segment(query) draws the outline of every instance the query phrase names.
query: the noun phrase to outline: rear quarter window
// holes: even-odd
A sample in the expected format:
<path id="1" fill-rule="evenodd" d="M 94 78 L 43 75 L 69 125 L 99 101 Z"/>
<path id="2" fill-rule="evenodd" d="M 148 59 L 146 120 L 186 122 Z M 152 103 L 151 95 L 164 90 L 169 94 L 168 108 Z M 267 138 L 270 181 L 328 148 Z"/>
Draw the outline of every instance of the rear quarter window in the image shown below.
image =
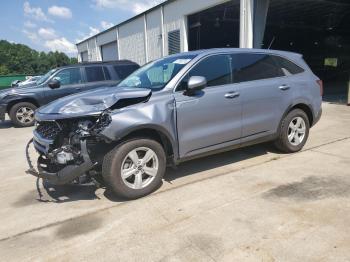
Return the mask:
<path id="1" fill-rule="evenodd" d="M 288 75 L 292 75 L 304 72 L 305 70 L 299 66 L 289 60 L 278 56 L 274 56 L 274 58 L 277 64 L 279 64 L 280 67 L 284 74 L 288 76 Z"/>
<path id="2" fill-rule="evenodd" d="M 115 71 L 121 80 L 125 79 L 125 78 L 131 74 L 139 68 L 139 66 L 135 65 L 116 65 L 113 67 Z"/>
<path id="3" fill-rule="evenodd" d="M 102 66 L 90 66 L 85 68 L 87 80 L 87 82 L 94 82 L 105 81 L 105 78 Z"/>

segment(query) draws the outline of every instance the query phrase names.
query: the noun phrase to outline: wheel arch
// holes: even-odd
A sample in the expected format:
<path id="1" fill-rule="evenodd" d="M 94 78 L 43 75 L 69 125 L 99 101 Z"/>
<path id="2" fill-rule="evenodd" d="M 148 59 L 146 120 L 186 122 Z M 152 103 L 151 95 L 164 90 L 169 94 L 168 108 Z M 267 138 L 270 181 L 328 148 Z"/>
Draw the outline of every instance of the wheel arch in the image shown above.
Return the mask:
<path id="1" fill-rule="evenodd" d="M 280 120 L 280 121 L 279 128 L 281 124 L 281 123 L 288 113 L 295 109 L 299 109 L 305 112 L 308 118 L 310 126 L 311 128 L 314 123 L 315 118 L 314 117 L 314 113 L 311 105 L 303 101 L 300 101 L 290 105 L 285 111 Z"/>
<path id="2" fill-rule="evenodd" d="M 24 97 L 22 98 L 23 97 L 9 101 L 6 109 L 7 111 L 7 113 L 9 113 L 12 107 L 17 104 L 22 102 L 26 102 L 34 104 L 36 107 L 40 107 L 40 106 L 36 99 L 29 97 Z"/>
<path id="3" fill-rule="evenodd" d="M 150 125 L 143 125 L 135 128 L 132 128 L 123 133 L 118 139 L 118 141 L 123 141 L 134 138 L 149 138 L 154 140 L 160 143 L 163 147 L 166 154 L 168 160 L 175 162 L 178 151 L 176 144 L 174 140 L 168 132 L 162 128 L 158 126 Z"/>
<path id="4" fill-rule="evenodd" d="M 310 127 L 313 126 L 314 120 L 314 116 L 313 111 L 311 106 L 305 103 L 298 103 L 294 105 L 286 112 L 286 114 L 284 116 L 288 114 L 290 112 L 295 109 L 299 109 L 305 112 L 307 116 L 309 121 Z"/>

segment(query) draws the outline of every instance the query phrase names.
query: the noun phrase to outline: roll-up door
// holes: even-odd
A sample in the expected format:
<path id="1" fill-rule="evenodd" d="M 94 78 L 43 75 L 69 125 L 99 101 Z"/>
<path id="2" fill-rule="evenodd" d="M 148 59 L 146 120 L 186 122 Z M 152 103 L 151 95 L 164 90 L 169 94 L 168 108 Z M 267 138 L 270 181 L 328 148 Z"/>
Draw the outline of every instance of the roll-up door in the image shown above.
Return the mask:
<path id="1" fill-rule="evenodd" d="M 101 46 L 102 61 L 111 61 L 118 60 L 118 53 L 117 46 L 117 42 L 114 42 L 104 45 Z"/>

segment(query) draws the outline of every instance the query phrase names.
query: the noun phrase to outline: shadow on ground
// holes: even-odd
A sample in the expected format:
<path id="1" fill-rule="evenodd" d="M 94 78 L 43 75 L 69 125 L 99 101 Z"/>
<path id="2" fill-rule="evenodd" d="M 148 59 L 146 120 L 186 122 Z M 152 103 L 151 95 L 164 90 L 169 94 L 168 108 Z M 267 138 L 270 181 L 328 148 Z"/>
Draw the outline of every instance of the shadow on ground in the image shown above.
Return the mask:
<path id="1" fill-rule="evenodd" d="M 226 152 L 205 157 L 182 163 L 175 169 L 169 169 L 165 175 L 164 180 L 170 183 L 175 180 L 179 178 L 191 175 L 195 173 L 206 171 L 220 167 L 233 164 L 241 161 L 264 155 L 270 152 L 273 153 L 278 153 L 270 144 L 262 144 L 234 150 Z"/>
<path id="2" fill-rule="evenodd" d="M 3 120 L 5 121 L 0 121 L 0 129 L 3 129 L 14 128 L 14 127 L 11 121 L 9 120 Z"/>
<path id="3" fill-rule="evenodd" d="M 266 154 L 269 152 L 276 152 L 273 147 L 267 144 L 260 145 L 239 149 L 197 159 L 180 164 L 176 169 L 168 168 L 165 175 L 164 180 L 170 184 L 177 179 L 205 171 L 236 163 L 245 160 Z M 56 186 L 45 183 L 40 183 L 40 188 L 43 193 L 43 198 L 38 201 L 45 202 L 63 203 L 82 200 L 95 200 L 100 198 L 96 194 L 97 187 L 93 184 L 81 185 L 72 185 Z M 29 198 L 26 194 L 14 204 L 17 206 L 30 205 L 37 201 L 33 200 L 34 195 L 32 191 Z M 109 200 L 115 202 L 124 202 L 126 200 L 114 195 L 110 190 L 106 189 L 103 194 Z"/>

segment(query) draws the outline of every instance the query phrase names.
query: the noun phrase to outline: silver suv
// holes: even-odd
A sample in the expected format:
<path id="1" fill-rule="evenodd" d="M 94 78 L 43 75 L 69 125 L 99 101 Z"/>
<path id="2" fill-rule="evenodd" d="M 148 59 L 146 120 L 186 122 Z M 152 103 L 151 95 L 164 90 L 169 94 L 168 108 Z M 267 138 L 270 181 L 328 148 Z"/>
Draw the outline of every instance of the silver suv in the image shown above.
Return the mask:
<path id="1" fill-rule="evenodd" d="M 134 199 L 148 194 L 160 187 L 167 165 L 175 165 L 184 161 L 216 152 L 268 141 L 273 141 L 277 148 L 286 153 L 292 153 L 301 150 L 307 141 L 310 127 L 318 121 L 321 115 L 322 83 L 312 72 L 299 54 L 280 51 L 248 49 L 213 49 L 177 54 L 149 63 L 132 74 L 114 88 L 99 89 L 62 98 L 37 110 L 35 117 L 37 122 L 33 140 L 34 145 L 39 155 L 37 171 L 31 164 L 29 173 L 47 180 L 53 184 L 68 184 L 86 175 L 94 180 L 102 177 L 107 186 L 116 194 L 125 198 Z"/>

